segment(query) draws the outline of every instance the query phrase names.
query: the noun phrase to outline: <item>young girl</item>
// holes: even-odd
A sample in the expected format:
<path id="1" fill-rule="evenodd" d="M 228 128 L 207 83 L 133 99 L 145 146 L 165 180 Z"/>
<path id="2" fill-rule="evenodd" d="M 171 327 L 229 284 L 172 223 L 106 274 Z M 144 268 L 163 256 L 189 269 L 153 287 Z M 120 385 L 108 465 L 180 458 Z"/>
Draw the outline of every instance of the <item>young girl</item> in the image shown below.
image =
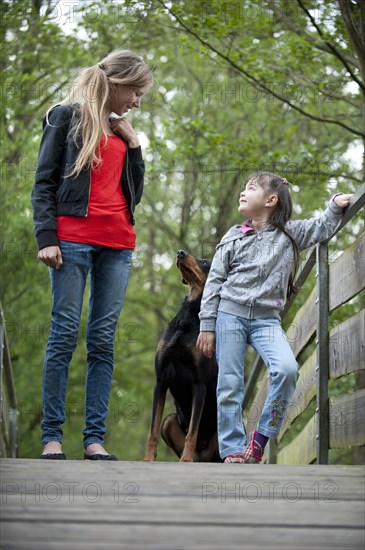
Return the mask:
<path id="1" fill-rule="evenodd" d="M 278 435 L 284 414 L 294 391 L 298 376 L 297 363 L 280 323 L 280 312 L 284 307 L 287 297 L 297 292 L 293 279 L 293 267 L 297 263 L 300 252 L 331 236 L 341 219 L 344 207 L 348 206 L 351 195 L 337 194 L 330 201 L 327 209 L 320 217 L 301 221 L 290 221 L 292 205 L 287 179 L 265 172 L 258 172 L 248 177 L 245 190 L 240 193 L 238 210 L 247 222 L 231 228 L 218 245 L 204 291 L 200 312 L 201 330 L 196 347 L 210 358 L 216 346 L 216 352 L 219 369 L 217 391 L 219 452 L 225 462 L 260 463 L 268 439 Z M 247 343 L 251 345 L 262 358 L 269 370 L 271 382 L 269 392 L 257 428 L 251 435 L 247 447 L 242 418 L 243 386 L 243 361 Z"/>
<path id="2" fill-rule="evenodd" d="M 115 456 L 107 453 L 103 445 L 114 361 L 113 340 L 130 273 L 132 252 L 135 246 L 134 209 L 141 199 L 143 188 L 144 165 L 137 135 L 127 118 L 110 119 L 112 112 L 120 117 L 131 109 L 140 107 L 141 98 L 154 82 L 151 71 L 142 58 L 127 50 L 111 52 L 99 63 L 84 70 L 76 87 L 67 98 L 48 112 L 45 118 L 32 197 L 36 236 L 39 248 L 38 258 L 50 268 L 52 292 L 52 319 L 43 372 L 43 419 L 41 424 L 43 449 L 41 459 L 66 459 L 62 449 L 62 425 L 65 420 L 65 403 L 69 364 L 76 345 L 86 279 L 90 272 L 90 304 L 86 336 L 87 344 L 87 361 L 84 444 L 85 451 L 84 458 L 94 460 L 118 460 Z"/>

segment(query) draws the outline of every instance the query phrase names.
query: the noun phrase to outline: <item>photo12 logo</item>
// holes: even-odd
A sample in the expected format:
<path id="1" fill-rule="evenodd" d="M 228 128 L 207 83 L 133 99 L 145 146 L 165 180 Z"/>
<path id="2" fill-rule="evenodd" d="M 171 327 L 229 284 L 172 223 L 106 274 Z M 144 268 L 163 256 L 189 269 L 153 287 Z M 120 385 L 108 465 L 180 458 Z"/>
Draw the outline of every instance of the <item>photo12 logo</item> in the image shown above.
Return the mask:
<path id="1" fill-rule="evenodd" d="M 137 483 L 130 481 L 124 483 L 116 482 L 109 486 L 105 486 L 100 483 L 92 481 L 92 482 L 81 483 L 76 481 L 52 482 L 44 483 L 36 482 L 22 481 L 20 482 L 5 482 L 1 484 L 2 499 L 2 503 L 9 503 L 20 500 L 21 503 L 27 503 L 31 502 L 35 503 L 46 502 L 51 504 L 59 502 L 76 503 L 81 501 L 91 504 L 99 503 L 104 498 L 113 498 L 114 503 L 135 504 L 139 502 L 139 498 L 137 496 L 139 492 L 139 486 Z"/>
<path id="2" fill-rule="evenodd" d="M 237 503 L 242 502 L 256 503 L 262 500 L 272 503 L 276 501 L 283 500 L 291 503 L 295 503 L 303 499 L 317 503 L 321 502 L 332 503 L 339 503 L 337 496 L 340 487 L 335 483 L 330 481 L 321 485 L 318 481 L 307 486 L 294 481 L 283 483 L 278 481 L 256 482 L 250 482 L 237 482 L 228 484 L 224 482 L 219 483 L 215 482 L 202 482 L 202 502 L 205 503 L 212 499 L 217 499 L 224 503 L 233 501 Z"/>

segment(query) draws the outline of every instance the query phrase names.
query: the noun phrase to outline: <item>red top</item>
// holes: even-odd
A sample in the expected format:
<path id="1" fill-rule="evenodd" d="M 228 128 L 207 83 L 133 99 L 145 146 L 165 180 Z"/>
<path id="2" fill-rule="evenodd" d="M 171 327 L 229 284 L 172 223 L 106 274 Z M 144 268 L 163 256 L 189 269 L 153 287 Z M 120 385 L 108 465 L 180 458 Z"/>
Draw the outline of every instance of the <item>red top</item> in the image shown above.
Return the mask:
<path id="1" fill-rule="evenodd" d="M 107 141 L 105 135 L 101 139 L 101 162 L 96 168 L 92 167 L 88 212 L 86 217 L 62 216 L 57 217 L 58 225 L 57 235 L 59 240 L 98 245 L 119 249 L 134 249 L 136 236 L 133 226 L 130 221 L 128 207 L 121 187 L 120 180 L 126 153 L 126 147 L 123 141 L 116 135 L 108 135 Z"/>

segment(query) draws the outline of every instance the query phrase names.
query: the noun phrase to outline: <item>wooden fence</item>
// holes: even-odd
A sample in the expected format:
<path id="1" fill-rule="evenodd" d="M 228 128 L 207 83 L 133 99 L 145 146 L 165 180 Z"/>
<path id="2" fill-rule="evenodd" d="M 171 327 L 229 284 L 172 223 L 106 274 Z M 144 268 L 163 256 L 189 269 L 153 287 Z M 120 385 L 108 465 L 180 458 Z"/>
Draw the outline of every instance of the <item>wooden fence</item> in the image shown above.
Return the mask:
<path id="1" fill-rule="evenodd" d="M 16 458 L 18 455 L 18 412 L 15 387 L 6 331 L 5 321 L 1 302 L 0 305 L 0 362 L 1 366 L 0 379 L 0 457 L 7 457 Z"/>
<path id="2" fill-rule="evenodd" d="M 309 297 L 296 314 L 287 331 L 288 338 L 299 365 L 300 377 L 277 440 L 271 440 L 266 453 L 266 459 L 268 463 L 308 464 L 313 463 L 328 464 L 329 449 L 365 445 L 365 391 L 364 387 L 365 361 L 364 345 L 365 311 L 363 307 L 358 313 L 330 330 L 331 313 L 357 296 L 364 288 L 365 233 L 362 233 L 350 247 L 333 261 L 329 262 L 328 241 L 320 243 L 310 251 L 301 266 L 296 279 L 297 286 L 302 287 L 314 266 L 316 283 Z M 246 385 L 243 409 L 248 412 L 246 423 L 247 434 L 256 427 L 267 393 L 269 382 L 267 372 L 261 359 L 257 357 Z M 359 382 L 355 391 L 334 397 L 329 397 L 329 382 L 340 377 L 348 377 L 355 372 Z M 351 220 L 364 204 L 365 183 L 355 194 L 336 233 Z M 309 406 L 316 400 L 315 411 L 303 428 L 292 441 L 284 446 L 283 438 L 303 414 L 310 411 Z M 284 310 L 282 318 L 286 316 L 291 306 L 291 301 Z M 278 452 L 278 444 L 282 447 Z"/>

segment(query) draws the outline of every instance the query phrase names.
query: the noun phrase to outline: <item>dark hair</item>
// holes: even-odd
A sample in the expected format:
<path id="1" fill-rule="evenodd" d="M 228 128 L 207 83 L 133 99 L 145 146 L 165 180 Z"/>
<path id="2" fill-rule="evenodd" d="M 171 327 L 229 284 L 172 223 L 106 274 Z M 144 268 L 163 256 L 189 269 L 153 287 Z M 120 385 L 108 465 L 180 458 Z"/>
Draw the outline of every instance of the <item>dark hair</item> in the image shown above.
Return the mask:
<path id="1" fill-rule="evenodd" d="M 292 203 L 287 180 L 270 172 L 257 172 L 252 174 L 246 179 L 246 183 L 252 179 L 267 192 L 276 194 L 278 198 L 278 203 L 271 217 L 270 222 L 272 225 L 282 231 L 290 240 L 293 248 L 294 258 L 294 265 L 289 277 L 287 295 L 288 299 L 299 292 L 300 288 L 296 286 L 294 282 L 298 267 L 300 257 L 298 247 L 295 241 L 285 228 L 285 223 L 291 219 L 292 211 Z"/>

